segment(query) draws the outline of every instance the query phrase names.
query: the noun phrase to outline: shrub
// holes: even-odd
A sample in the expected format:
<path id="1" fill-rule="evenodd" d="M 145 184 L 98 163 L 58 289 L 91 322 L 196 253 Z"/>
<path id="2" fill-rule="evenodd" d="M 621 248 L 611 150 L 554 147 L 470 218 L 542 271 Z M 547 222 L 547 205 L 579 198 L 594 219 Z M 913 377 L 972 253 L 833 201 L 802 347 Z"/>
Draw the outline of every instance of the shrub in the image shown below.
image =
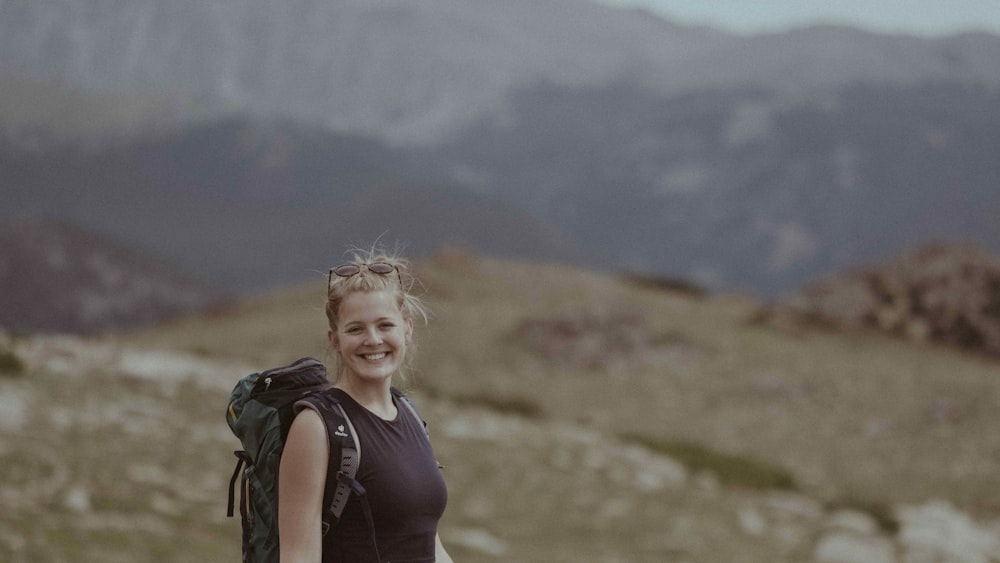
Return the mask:
<path id="1" fill-rule="evenodd" d="M 707 289 L 692 281 L 680 278 L 628 272 L 621 276 L 628 283 L 635 287 L 676 294 L 700 299 L 707 297 L 710 293 Z"/>
<path id="2" fill-rule="evenodd" d="M 463 405 L 471 405 L 484 407 L 497 412 L 522 416 L 528 418 L 539 419 L 544 416 L 543 409 L 536 403 L 526 398 L 514 396 L 498 396 L 481 393 L 472 395 L 455 396 L 451 398 L 455 403 Z"/>
<path id="3" fill-rule="evenodd" d="M 23 362 L 13 351 L 7 350 L 0 350 L 0 375 L 13 376 L 22 375 L 25 370 L 25 366 Z"/>

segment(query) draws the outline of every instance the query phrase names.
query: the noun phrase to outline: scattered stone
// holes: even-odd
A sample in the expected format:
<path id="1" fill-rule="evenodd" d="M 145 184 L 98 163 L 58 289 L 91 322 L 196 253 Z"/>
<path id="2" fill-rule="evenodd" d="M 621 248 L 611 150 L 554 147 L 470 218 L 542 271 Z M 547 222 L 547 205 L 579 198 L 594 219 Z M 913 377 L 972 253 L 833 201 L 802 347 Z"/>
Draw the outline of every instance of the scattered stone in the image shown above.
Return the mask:
<path id="1" fill-rule="evenodd" d="M 74 512 L 80 513 L 89 512 L 91 509 L 91 502 L 89 492 L 81 485 L 75 485 L 64 494 L 63 501 L 64 507 Z"/>
<path id="2" fill-rule="evenodd" d="M 744 533 L 750 536 L 757 537 L 763 536 L 767 530 L 767 521 L 758 509 L 754 507 L 743 507 L 738 513 L 738 520 L 740 528 Z"/>
<path id="3" fill-rule="evenodd" d="M 178 516 L 182 513 L 182 509 L 179 503 L 174 499 L 160 492 L 154 493 L 150 501 L 150 508 L 157 514 L 170 517 Z"/>
<path id="4" fill-rule="evenodd" d="M 834 531 L 826 534 L 818 541 L 813 559 L 818 563 L 895 563 L 894 546 L 887 538 L 859 535 L 842 531 Z"/>
<path id="5" fill-rule="evenodd" d="M 828 517 L 826 526 L 831 529 L 853 533 L 859 535 L 875 535 L 879 530 L 879 525 L 873 517 L 865 513 L 855 510 L 838 510 Z"/>
<path id="6" fill-rule="evenodd" d="M 801 520 L 812 521 L 819 520 L 825 514 L 822 505 L 816 500 L 810 498 L 803 495 L 791 493 L 772 493 L 768 498 L 766 504 L 769 509 L 775 513 Z"/>
<path id="7" fill-rule="evenodd" d="M 507 552 L 508 546 L 505 542 L 486 530 L 477 528 L 473 529 L 464 529 L 460 528 L 451 531 L 446 538 L 448 543 L 459 545 L 475 551 L 496 557 L 501 557 Z"/>
<path id="8" fill-rule="evenodd" d="M 912 562 L 933 561 L 951 563 L 989 563 L 1000 559 L 1000 539 L 986 527 L 978 524 L 966 514 L 959 511 L 947 501 L 933 501 L 917 506 L 903 506 L 898 509 L 898 516 L 901 527 L 898 537 L 904 551 L 905 561 Z"/>

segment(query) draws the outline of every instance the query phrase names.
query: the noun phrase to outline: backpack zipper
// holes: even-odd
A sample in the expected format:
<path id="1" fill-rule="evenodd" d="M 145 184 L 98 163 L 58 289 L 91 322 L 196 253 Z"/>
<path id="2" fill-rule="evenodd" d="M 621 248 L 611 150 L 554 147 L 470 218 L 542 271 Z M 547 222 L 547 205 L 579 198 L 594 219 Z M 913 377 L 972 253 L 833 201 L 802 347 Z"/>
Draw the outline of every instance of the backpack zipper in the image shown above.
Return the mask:
<path id="1" fill-rule="evenodd" d="M 268 391 L 269 388 L 272 382 L 272 378 L 271 377 L 267 377 L 265 380 L 265 384 L 266 384 L 264 392 Z"/>

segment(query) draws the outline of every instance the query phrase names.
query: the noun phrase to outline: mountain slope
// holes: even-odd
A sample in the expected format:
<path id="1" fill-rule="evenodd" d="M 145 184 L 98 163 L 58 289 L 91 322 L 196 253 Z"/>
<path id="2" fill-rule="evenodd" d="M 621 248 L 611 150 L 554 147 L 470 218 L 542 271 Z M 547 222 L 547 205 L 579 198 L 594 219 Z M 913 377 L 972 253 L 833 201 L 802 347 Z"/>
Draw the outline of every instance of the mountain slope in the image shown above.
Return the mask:
<path id="1" fill-rule="evenodd" d="M 902 252 L 910 246 L 941 240 L 965 240 L 1000 253 L 1000 232 L 994 219 L 1000 212 L 1000 163 L 991 155 L 1000 154 L 1000 96 L 995 89 L 950 82 L 931 82 L 904 86 L 864 83 L 829 91 L 823 98 L 778 103 L 771 90 L 758 88 L 716 89 L 663 99 L 625 83 L 594 89 L 542 86 L 518 92 L 503 126 L 487 122 L 467 130 L 441 149 L 442 158 L 475 173 L 483 188 L 529 205 L 559 228 L 632 269 L 690 278 L 712 287 L 749 289 L 767 297 L 790 291 L 815 278 Z"/>
<path id="2" fill-rule="evenodd" d="M 5 330 L 20 332 L 95 332 L 119 330 L 158 323 L 168 318 L 222 303 L 223 294 L 131 249 L 66 223 L 35 219 L 19 219 L 3 224 L 0 232 L 0 324 Z"/>
<path id="3" fill-rule="evenodd" d="M 319 277 L 349 249 L 379 239 L 390 246 L 397 240 L 419 255 L 443 245 L 463 245 L 495 254 L 583 262 L 592 254 L 525 209 L 488 194 L 476 193 L 447 179 L 433 160 L 386 146 L 378 141 L 291 123 L 231 119 L 96 150 L 66 148 L 45 152 L 7 151 L 0 166 L 0 191 L 10 206 L 0 210 L 0 220 L 19 213 L 64 218 L 155 254 L 216 285 L 232 291 L 256 291 Z"/>

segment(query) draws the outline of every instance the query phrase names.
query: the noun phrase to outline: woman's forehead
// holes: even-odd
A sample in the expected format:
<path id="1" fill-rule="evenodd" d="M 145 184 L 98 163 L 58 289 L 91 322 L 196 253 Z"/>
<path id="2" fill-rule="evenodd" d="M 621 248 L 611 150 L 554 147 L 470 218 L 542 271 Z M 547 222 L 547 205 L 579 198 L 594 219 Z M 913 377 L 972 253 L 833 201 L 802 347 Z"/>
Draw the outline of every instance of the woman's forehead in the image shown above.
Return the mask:
<path id="1" fill-rule="evenodd" d="M 401 317 L 402 313 L 398 303 L 396 292 L 388 290 L 375 290 L 377 291 L 353 292 L 345 297 L 340 306 L 338 315 L 343 324 L 355 320 L 371 320 L 386 317 L 394 318 Z"/>

